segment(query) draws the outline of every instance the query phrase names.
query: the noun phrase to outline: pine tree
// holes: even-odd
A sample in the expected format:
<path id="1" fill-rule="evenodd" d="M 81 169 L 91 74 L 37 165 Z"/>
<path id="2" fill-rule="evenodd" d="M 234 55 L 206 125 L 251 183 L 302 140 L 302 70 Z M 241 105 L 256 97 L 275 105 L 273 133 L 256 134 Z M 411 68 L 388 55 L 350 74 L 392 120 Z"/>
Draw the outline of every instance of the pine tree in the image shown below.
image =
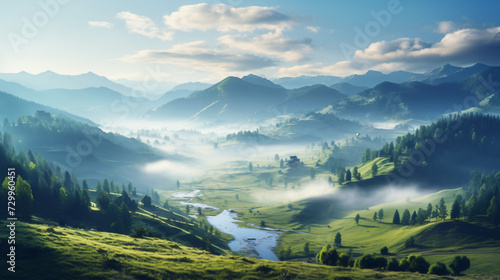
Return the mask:
<path id="1" fill-rule="evenodd" d="M 408 225 L 410 222 L 411 217 L 410 213 L 408 209 L 404 209 L 406 210 L 404 211 L 401 219 L 401 224 L 404 225 Z"/>
<path id="2" fill-rule="evenodd" d="M 346 172 L 345 179 L 347 181 L 351 181 L 352 177 L 352 176 L 351 172 L 348 168 Z"/>
<path id="3" fill-rule="evenodd" d="M 251 162 L 250 162 L 248 166 L 250 172 L 254 171 L 253 170 L 253 166 Z"/>
<path id="4" fill-rule="evenodd" d="M 411 217 L 411 224 L 414 225 L 417 223 L 417 216 L 418 218 L 416 211 L 414 211 Z"/>
<path id="5" fill-rule="evenodd" d="M 358 213 L 355 217 L 355 221 L 358 226 L 359 224 L 360 216 Z"/>
<path id="6" fill-rule="evenodd" d="M 453 219 L 459 219 L 460 217 L 460 204 L 458 200 L 459 199 L 455 199 L 454 204 L 453 202 L 452 209 L 450 214 L 450 218 Z"/>
<path id="7" fill-rule="evenodd" d="M 336 247 L 341 247 L 342 239 L 340 232 L 338 232 L 335 237 L 334 243 Z"/>
<path id="8" fill-rule="evenodd" d="M 377 221 L 378 218 L 377 213 L 378 212 L 374 212 L 373 219 L 375 221 Z"/>
<path id="9" fill-rule="evenodd" d="M 441 198 L 438 209 L 439 209 L 439 217 L 443 220 L 445 220 L 448 214 L 447 208 L 445 203 L 444 198 Z"/>
<path id="10" fill-rule="evenodd" d="M 372 173 L 372 177 L 375 177 L 377 175 L 378 171 L 378 167 L 376 163 L 373 163 L 371 169 Z"/>
<path id="11" fill-rule="evenodd" d="M 426 210 L 427 214 L 427 218 L 429 219 L 429 222 L 432 215 L 433 207 L 431 203 L 429 203 L 427 207 L 427 212 Z"/>
<path id="12" fill-rule="evenodd" d="M 384 217 L 384 212 L 382 208 L 378 211 L 378 217 L 381 222 Z"/>
<path id="13" fill-rule="evenodd" d="M 487 210 L 487 215 L 491 222 L 492 221 L 495 225 L 499 225 L 500 223 L 500 208 L 498 204 L 496 196 L 493 196 L 490 202 L 489 206 Z"/>
<path id="14" fill-rule="evenodd" d="M 109 194 L 111 190 L 110 189 L 109 183 L 107 179 L 104 179 L 103 187 L 103 191 Z"/>
<path id="15" fill-rule="evenodd" d="M 393 219 L 393 224 L 400 224 L 400 216 L 398 210 L 396 209 Z"/>

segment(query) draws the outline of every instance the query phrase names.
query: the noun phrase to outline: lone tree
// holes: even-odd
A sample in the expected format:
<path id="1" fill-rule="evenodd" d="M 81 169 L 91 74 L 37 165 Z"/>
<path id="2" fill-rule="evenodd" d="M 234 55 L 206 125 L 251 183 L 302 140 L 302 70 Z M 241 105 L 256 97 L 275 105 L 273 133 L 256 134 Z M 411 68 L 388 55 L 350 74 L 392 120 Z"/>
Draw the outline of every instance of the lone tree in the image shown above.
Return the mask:
<path id="1" fill-rule="evenodd" d="M 455 275 L 459 275 L 462 272 L 470 268 L 470 260 L 465 256 L 455 256 L 455 257 L 449 265 L 449 266 L 453 271 Z"/>
<path id="2" fill-rule="evenodd" d="M 179 190 L 180 186 L 180 184 L 179 180 L 177 180 L 176 185 L 177 186 L 177 190 Z"/>
<path id="3" fill-rule="evenodd" d="M 150 196 L 146 195 L 145 195 L 141 201 L 143 203 L 144 207 L 148 208 L 152 206 L 152 200 Z"/>
<path id="4" fill-rule="evenodd" d="M 310 249 L 309 246 L 310 243 L 308 242 L 306 242 L 304 246 L 304 251 L 307 255 L 308 254 Z"/>
<path id="5" fill-rule="evenodd" d="M 338 232 L 335 237 L 334 243 L 336 247 L 341 247 L 342 238 L 340 233 Z"/>
<path id="6" fill-rule="evenodd" d="M 250 172 L 254 171 L 253 170 L 253 166 L 251 162 L 250 162 L 248 166 Z"/>
<path id="7" fill-rule="evenodd" d="M 398 210 L 396 209 L 393 219 L 393 224 L 400 224 L 400 216 Z"/>
<path id="8" fill-rule="evenodd" d="M 384 212 L 382 208 L 378 211 L 378 217 L 381 222 L 384 217 Z"/>
<path id="9" fill-rule="evenodd" d="M 360 216 L 361 215 L 357 214 L 354 219 L 357 225 L 359 225 Z"/>
<path id="10" fill-rule="evenodd" d="M 460 217 L 460 204 L 458 200 L 456 198 L 453 204 L 451 212 L 450 214 L 450 218 L 453 219 L 459 219 Z"/>
<path id="11" fill-rule="evenodd" d="M 188 205 L 186 205 L 186 213 L 189 214 L 190 212 L 190 206 Z"/>
<path id="12" fill-rule="evenodd" d="M 374 212 L 373 219 L 375 221 L 377 221 L 378 218 L 377 213 L 378 212 Z"/>
<path id="13" fill-rule="evenodd" d="M 388 255 L 389 251 L 389 250 L 385 245 L 380 251 L 381 255 Z"/>

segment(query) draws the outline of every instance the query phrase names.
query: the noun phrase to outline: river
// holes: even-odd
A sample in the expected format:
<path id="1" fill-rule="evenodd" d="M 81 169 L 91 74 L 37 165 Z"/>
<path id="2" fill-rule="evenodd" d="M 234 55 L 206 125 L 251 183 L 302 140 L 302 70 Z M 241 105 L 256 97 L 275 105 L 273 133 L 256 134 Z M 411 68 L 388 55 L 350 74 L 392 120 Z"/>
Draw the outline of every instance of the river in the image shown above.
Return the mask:
<path id="1" fill-rule="evenodd" d="M 237 213 L 227 210 L 223 210 L 221 213 L 215 216 L 207 216 L 208 222 L 221 232 L 232 235 L 235 238 L 227 244 L 232 251 L 243 253 L 249 256 L 275 261 L 280 261 L 273 251 L 277 244 L 281 231 L 269 229 L 261 229 L 240 227 L 239 225 L 242 221 L 237 220 Z M 197 190 L 192 192 L 180 192 L 172 194 L 172 197 L 178 199 L 188 199 L 188 201 L 182 201 L 181 204 L 187 204 L 191 206 L 204 208 L 207 209 L 219 209 L 209 205 L 198 203 L 192 203 L 191 200 L 197 196 L 201 196 L 200 191 Z"/>

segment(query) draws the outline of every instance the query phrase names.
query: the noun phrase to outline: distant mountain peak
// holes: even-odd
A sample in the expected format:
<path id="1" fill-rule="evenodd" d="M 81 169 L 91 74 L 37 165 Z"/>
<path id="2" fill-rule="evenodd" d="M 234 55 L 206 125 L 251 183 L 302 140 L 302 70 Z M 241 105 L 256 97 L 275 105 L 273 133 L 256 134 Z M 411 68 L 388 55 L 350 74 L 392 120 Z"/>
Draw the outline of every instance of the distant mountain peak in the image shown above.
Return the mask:
<path id="1" fill-rule="evenodd" d="M 60 75 L 50 70 L 46 70 L 46 71 L 40 73 L 37 75 Z"/>
<path id="2" fill-rule="evenodd" d="M 241 78 L 243 80 L 250 83 L 268 87 L 277 88 L 283 88 L 267 79 L 253 74 L 249 74 Z"/>

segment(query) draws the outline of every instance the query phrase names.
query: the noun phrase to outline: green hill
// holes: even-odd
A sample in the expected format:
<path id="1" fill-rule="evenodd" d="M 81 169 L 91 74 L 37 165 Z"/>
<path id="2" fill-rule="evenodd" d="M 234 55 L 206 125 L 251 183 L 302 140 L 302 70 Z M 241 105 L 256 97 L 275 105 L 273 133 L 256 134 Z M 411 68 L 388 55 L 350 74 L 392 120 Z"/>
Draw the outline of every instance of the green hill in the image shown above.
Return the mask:
<path id="1" fill-rule="evenodd" d="M 478 102 L 491 95 L 491 87 L 494 85 L 485 86 L 486 77 L 490 77 L 493 81 L 498 80 L 500 72 L 500 67 L 485 68 L 482 72 L 476 72 L 484 68 L 479 67 L 469 71 L 464 71 L 452 82 L 442 83 L 434 85 L 428 84 L 421 82 L 407 82 L 400 84 L 385 82 L 381 83 L 370 89 L 349 97 L 331 106 L 328 110 L 337 114 L 342 117 L 374 121 L 397 120 L 413 118 L 420 119 L 434 119 L 446 113 L 455 111 L 471 104 L 465 104 L 467 100 L 474 98 L 478 98 Z M 471 76 L 465 76 L 466 73 Z"/>
<path id="2" fill-rule="evenodd" d="M 429 275 L 395 272 L 381 272 L 349 268 L 331 267 L 299 262 L 275 262 L 243 257 L 235 255 L 217 256 L 202 250 L 184 246 L 168 240 L 153 238 L 134 238 L 124 235 L 62 227 L 54 227 L 41 224 L 29 224 L 17 222 L 16 269 L 15 278 L 4 268 L 0 273 L 2 279 L 298 279 L 437 279 Z M 1 231 L 1 240 L 6 240 L 5 231 Z M 479 279 L 465 276 L 460 279 Z M 5 227 L 5 222 L 1 221 L 0 226 Z"/>

